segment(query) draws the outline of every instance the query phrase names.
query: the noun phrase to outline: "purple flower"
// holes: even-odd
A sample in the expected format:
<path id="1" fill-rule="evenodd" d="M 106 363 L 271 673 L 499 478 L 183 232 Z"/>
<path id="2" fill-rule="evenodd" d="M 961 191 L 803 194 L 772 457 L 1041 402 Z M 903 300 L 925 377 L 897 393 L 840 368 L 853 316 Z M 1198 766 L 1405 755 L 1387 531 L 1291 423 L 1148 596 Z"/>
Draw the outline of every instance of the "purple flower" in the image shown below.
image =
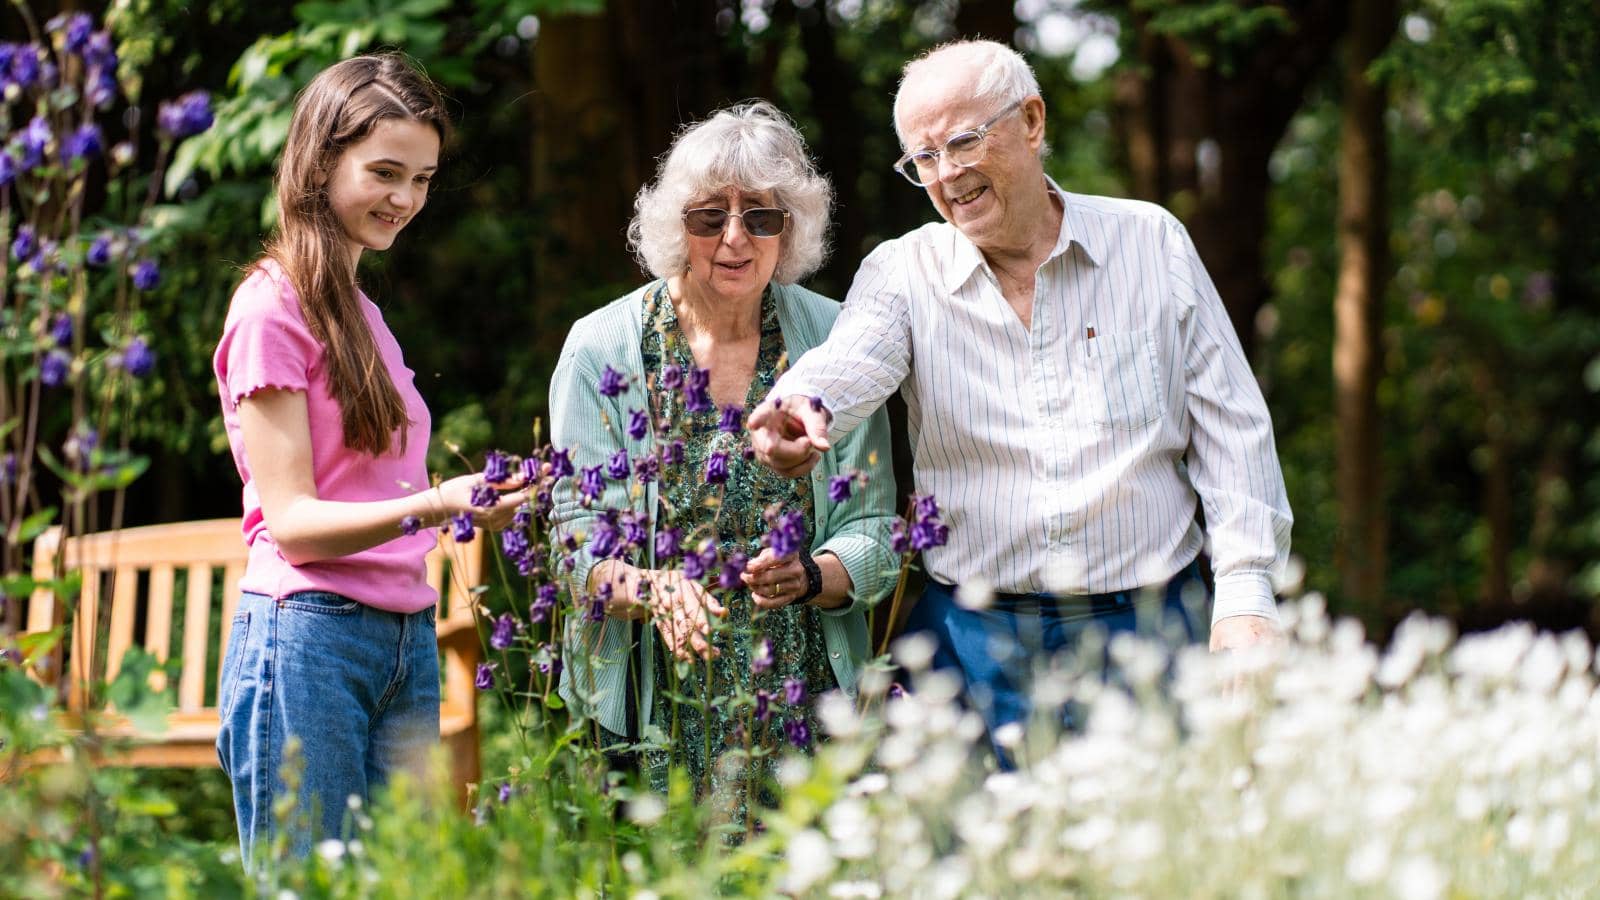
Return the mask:
<path id="1" fill-rule="evenodd" d="M 559 675 L 562 669 L 562 663 L 559 646 L 555 644 L 546 642 L 539 645 L 539 652 L 537 656 L 537 667 L 541 673 Z"/>
<path id="2" fill-rule="evenodd" d="M 111 240 L 109 235 L 102 234 L 94 239 L 85 254 L 85 261 L 90 267 L 101 268 L 109 264 L 111 257 Z"/>
<path id="3" fill-rule="evenodd" d="M 211 127 L 213 120 L 209 94 L 201 89 L 184 94 L 173 101 L 162 102 L 158 111 L 158 128 L 176 141 L 202 132 Z"/>
<path id="4" fill-rule="evenodd" d="M 579 491 L 585 503 L 590 502 L 600 497 L 604 490 L 605 484 L 600 465 L 582 469 L 580 478 Z"/>
<path id="5" fill-rule="evenodd" d="M 62 149 L 62 161 L 69 162 L 78 159 L 90 159 L 99 155 L 104 150 L 99 127 L 91 122 L 82 126 L 64 141 Z"/>
<path id="6" fill-rule="evenodd" d="M 630 474 L 631 466 L 626 449 L 620 449 L 609 458 L 606 465 L 606 475 L 613 480 L 625 480 Z"/>
<path id="7" fill-rule="evenodd" d="M 686 578 L 697 581 L 702 580 L 715 564 L 717 560 L 717 555 L 714 543 L 708 539 L 702 543 L 701 548 L 698 552 L 692 551 L 684 553 L 682 570 Z"/>
<path id="8" fill-rule="evenodd" d="M 130 340 L 123 350 L 122 359 L 122 367 L 132 378 L 143 378 L 147 376 L 154 370 L 156 358 L 154 353 L 143 338 L 136 336 Z"/>
<path id="9" fill-rule="evenodd" d="M 407 536 L 416 535 L 422 526 L 420 518 L 414 515 L 406 515 L 400 522 L 400 528 L 403 534 Z"/>
<path id="10" fill-rule="evenodd" d="M 590 534 L 588 550 L 594 558 L 610 558 L 622 551 L 621 533 L 617 527 L 613 511 L 597 520 Z"/>
<path id="11" fill-rule="evenodd" d="M 661 373 L 660 384 L 663 390 L 675 391 L 682 387 L 684 378 L 683 371 L 679 366 L 670 364 L 663 367 Z"/>
<path id="12" fill-rule="evenodd" d="M 738 433 L 742 428 L 743 410 L 737 406 L 729 405 L 722 408 L 718 426 L 719 430 L 726 433 Z"/>
<path id="13" fill-rule="evenodd" d="M 769 671 L 774 663 L 774 653 L 770 639 L 764 636 L 758 642 L 752 655 L 751 668 L 752 674 L 759 675 Z"/>
<path id="14" fill-rule="evenodd" d="M 798 511 L 791 510 L 779 514 L 770 520 L 769 530 L 763 539 L 764 544 L 772 549 L 773 553 L 782 558 L 793 556 L 805 545 L 807 536 L 804 524 L 804 515 Z"/>
<path id="15" fill-rule="evenodd" d="M 90 35 L 83 49 L 83 58 L 88 66 L 106 71 L 115 71 L 117 64 L 117 59 L 112 41 L 107 31 L 99 31 Z"/>
<path id="16" fill-rule="evenodd" d="M 105 109 L 115 98 L 118 86 L 113 68 L 91 68 L 86 81 L 85 92 L 92 105 L 99 109 Z"/>
<path id="17" fill-rule="evenodd" d="M 470 496 L 470 502 L 475 508 L 487 509 L 495 506 L 499 499 L 500 495 L 499 491 L 491 485 L 483 482 L 479 482 L 473 486 Z"/>
<path id="18" fill-rule="evenodd" d="M 553 478 L 569 477 L 574 473 L 574 469 L 569 450 L 562 450 L 552 449 L 549 456 L 550 474 Z"/>
<path id="19" fill-rule="evenodd" d="M 691 413 L 699 413 L 712 411 L 713 407 L 709 392 L 709 381 L 710 373 L 708 369 L 694 368 L 689 371 L 684 389 L 685 397 L 685 409 Z"/>
<path id="20" fill-rule="evenodd" d="M 99 434 L 93 429 L 79 428 L 64 442 L 62 450 L 65 458 L 72 463 L 76 471 L 87 472 L 90 468 L 94 452 L 99 445 Z"/>
<path id="21" fill-rule="evenodd" d="M 755 694 L 755 699 L 754 716 L 757 721 L 765 723 L 770 719 L 771 713 L 770 703 L 771 695 L 767 692 L 763 690 L 757 690 Z"/>
<path id="22" fill-rule="evenodd" d="M 73 321 L 70 315 L 64 312 L 57 314 L 52 318 L 49 333 L 56 346 L 64 348 L 71 346 L 74 332 Z"/>
<path id="23" fill-rule="evenodd" d="M 911 551 L 911 544 L 904 519 L 896 519 L 891 526 L 891 548 L 894 553 L 902 555 Z"/>
<path id="24" fill-rule="evenodd" d="M 12 258 L 20 262 L 24 262 L 31 259 L 38 246 L 35 230 L 31 225 L 24 224 L 19 227 L 11 247 Z"/>
<path id="25" fill-rule="evenodd" d="M 63 45 L 66 52 L 76 54 L 80 53 L 86 48 L 93 30 L 93 18 L 86 13 L 77 13 L 66 18 L 65 22 L 61 23 L 61 16 L 52 21 L 58 24 L 58 28 L 53 30 L 64 30 L 59 26 L 64 25 L 65 36 Z"/>
<path id="26" fill-rule="evenodd" d="M 913 498 L 913 511 L 915 516 L 921 520 L 935 519 L 939 517 L 940 511 L 934 495 L 920 495 Z"/>
<path id="27" fill-rule="evenodd" d="M 598 384 L 598 389 L 603 396 L 610 397 L 617 397 L 627 386 L 627 378 L 607 364 L 601 374 Z"/>
<path id="28" fill-rule="evenodd" d="M 500 535 L 501 550 L 504 557 L 513 561 L 523 558 L 529 548 L 529 543 L 526 533 L 514 527 L 503 531 Z"/>
<path id="29" fill-rule="evenodd" d="M 592 623 L 602 622 L 605 618 L 606 608 L 613 595 L 613 588 L 610 582 L 603 582 L 590 600 L 583 620 Z"/>
<path id="30" fill-rule="evenodd" d="M 707 484 L 724 484 L 729 478 L 729 467 L 728 454 L 723 451 L 713 452 L 708 458 L 705 469 L 704 479 Z"/>
<path id="31" fill-rule="evenodd" d="M 850 498 L 853 481 L 853 477 L 849 475 L 840 475 L 829 478 L 828 497 L 832 503 L 842 503 Z"/>
<path id="32" fill-rule="evenodd" d="M 40 376 L 41 383 L 49 387 L 56 387 L 65 382 L 70 368 L 71 358 L 63 351 L 56 348 L 47 353 L 41 363 Z"/>
<path id="33" fill-rule="evenodd" d="M 920 551 L 945 545 L 948 538 L 948 528 L 944 525 L 929 521 L 923 521 L 912 525 L 909 542 L 912 549 Z"/>
<path id="34" fill-rule="evenodd" d="M 683 461 L 685 450 L 685 443 L 680 440 L 674 440 L 662 445 L 659 452 L 662 466 L 674 466 L 679 464 Z"/>
<path id="35" fill-rule="evenodd" d="M 666 528 L 656 533 L 654 541 L 654 548 L 657 564 L 664 560 L 676 559 L 680 553 L 680 533 L 678 529 L 672 528 Z"/>
<path id="36" fill-rule="evenodd" d="M 7 452 L 0 460 L 0 487 L 15 483 L 17 476 L 17 459 L 15 453 Z"/>
<path id="37" fill-rule="evenodd" d="M 158 265 L 152 260 L 145 259 L 140 261 L 136 264 L 132 274 L 132 281 L 135 288 L 142 291 L 152 290 L 158 285 L 161 275 Z"/>
<path id="38" fill-rule="evenodd" d="M 15 48 L 10 67 L 11 78 L 20 87 L 27 88 L 38 80 L 41 72 L 41 48 L 32 44 L 24 44 Z"/>
<path id="39" fill-rule="evenodd" d="M 811 732 L 803 718 L 795 718 L 785 721 L 784 726 L 785 736 L 795 748 L 803 750 L 809 748 L 811 741 Z"/>
<path id="40" fill-rule="evenodd" d="M 649 425 L 649 417 L 644 411 L 635 409 L 630 411 L 626 432 L 634 440 L 642 440 L 648 431 Z"/>
<path id="41" fill-rule="evenodd" d="M 821 396 L 813 396 L 808 399 L 813 412 L 824 412 L 824 405 Z"/>
<path id="42" fill-rule="evenodd" d="M 513 516 L 511 527 L 513 530 L 524 531 L 531 527 L 533 520 L 533 515 L 531 510 L 525 505 L 518 508 Z"/>
<path id="43" fill-rule="evenodd" d="M 642 546 L 649 538 L 647 517 L 643 515 L 637 515 L 631 512 L 623 514 L 620 518 L 623 540 L 630 549 L 636 549 Z"/>
<path id="44" fill-rule="evenodd" d="M 450 522 L 454 539 L 458 543 L 466 543 L 472 541 L 475 535 L 475 531 L 471 513 L 463 512 L 451 517 Z"/>
<path id="45" fill-rule="evenodd" d="M 486 454 L 484 468 L 482 473 L 485 481 L 494 484 L 506 482 L 512 477 L 512 469 L 509 457 L 500 451 L 492 450 Z"/>
<path id="46" fill-rule="evenodd" d="M 546 621 L 555 607 L 558 597 L 558 587 L 554 584 L 544 584 L 537 589 L 535 598 L 530 606 L 529 613 L 530 621 L 537 624 Z"/>
<path id="47" fill-rule="evenodd" d="M 640 484 L 648 484 L 656 480 L 659 474 L 660 463 L 655 455 L 648 455 L 638 460 L 634 467 L 635 477 Z"/>
<path id="48" fill-rule="evenodd" d="M 503 782 L 499 785 L 498 792 L 498 800 L 500 804 L 505 805 L 511 799 L 512 793 L 512 785 L 508 782 Z"/>
<path id="49" fill-rule="evenodd" d="M 0 187 L 5 187 L 15 180 L 18 168 L 15 159 L 7 152 L 0 150 Z"/>
<path id="50" fill-rule="evenodd" d="M 741 576 L 748 561 L 746 555 L 736 550 L 724 560 L 724 565 L 719 577 L 719 585 L 725 590 L 733 590 L 742 585 Z"/>
<path id="51" fill-rule="evenodd" d="M 474 684 L 479 691 L 488 691 L 494 687 L 494 672 L 499 664 L 491 662 L 480 662 L 477 667 Z"/>
<path id="52" fill-rule="evenodd" d="M 35 116 L 29 123 L 20 136 L 19 143 L 23 153 L 19 168 L 24 172 L 31 170 L 41 163 L 46 149 L 53 139 L 47 120 L 41 116 Z"/>
<path id="53" fill-rule="evenodd" d="M 786 703 L 790 706 L 800 706 L 806 702 L 807 694 L 804 683 L 798 679 L 790 677 L 785 679 L 783 684 Z"/>
<path id="54" fill-rule="evenodd" d="M 502 614 L 495 621 L 492 633 L 489 640 L 490 648 L 497 650 L 504 650 L 511 646 L 514 634 L 514 619 L 508 614 Z"/>

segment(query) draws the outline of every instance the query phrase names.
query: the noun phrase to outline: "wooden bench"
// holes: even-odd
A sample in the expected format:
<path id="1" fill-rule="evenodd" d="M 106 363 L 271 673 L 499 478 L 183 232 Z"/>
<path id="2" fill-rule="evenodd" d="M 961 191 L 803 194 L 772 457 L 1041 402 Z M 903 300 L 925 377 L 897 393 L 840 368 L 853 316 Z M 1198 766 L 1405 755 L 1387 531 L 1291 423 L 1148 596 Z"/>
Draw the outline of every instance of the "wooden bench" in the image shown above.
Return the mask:
<path id="1" fill-rule="evenodd" d="M 69 671 L 65 717 L 69 724 L 80 720 L 89 698 L 88 685 L 118 672 L 129 648 L 138 644 L 162 663 L 169 659 L 176 638 L 181 661 L 175 706 L 161 734 L 143 734 L 112 710 L 97 720 L 98 732 L 117 740 L 115 749 L 96 760 L 102 764 L 165 767 L 218 767 L 215 743 L 219 728 L 216 691 L 248 554 L 238 519 L 220 519 L 131 528 L 61 540 L 59 528 L 51 529 L 34 543 L 33 576 L 40 581 L 51 579 L 56 557 L 64 554 L 66 567 L 83 571 L 81 603 L 64 653 Z M 441 739 L 450 762 L 452 779 L 465 799 L 465 786 L 480 779 L 479 738 L 474 676 L 481 652 L 470 590 L 483 580 L 483 532 L 472 542 L 459 545 L 445 533 L 427 557 L 428 579 L 441 596 L 436 618 L 441 662 Z M 40 590 L 29 601 L 26 631 L 43 633 L 61 625 L 61 612 L 52 592 Z M 98 636 L 93 627 L 109 589 L 109 632 Z M 58 648 L 40 679 L 55 685 L 63 656 Z M 105 640 L 104 669 L 89 671 L 99 640 Z M 164 691 L 163 673 L 156 672 L 151 687 Z M 181 605 L 181 628 L 173 627 Z"/>

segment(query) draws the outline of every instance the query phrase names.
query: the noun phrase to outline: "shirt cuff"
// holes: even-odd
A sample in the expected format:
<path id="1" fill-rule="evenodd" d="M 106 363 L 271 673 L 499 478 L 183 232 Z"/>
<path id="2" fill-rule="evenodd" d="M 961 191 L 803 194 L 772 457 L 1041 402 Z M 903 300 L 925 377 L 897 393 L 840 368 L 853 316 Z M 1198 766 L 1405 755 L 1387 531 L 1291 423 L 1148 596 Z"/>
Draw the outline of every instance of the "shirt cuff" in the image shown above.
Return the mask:
<path id="1" fill-rule="evenodd" d="M 1276 623 L 1280 619 L 1270 579 L 1266 572 L 1241 572 L 1217 577 L 1215 583 L 1215 594 L 1212 617 L 1212 625 L 1226 618 L 1247 615 L 1259 616 Z"/>

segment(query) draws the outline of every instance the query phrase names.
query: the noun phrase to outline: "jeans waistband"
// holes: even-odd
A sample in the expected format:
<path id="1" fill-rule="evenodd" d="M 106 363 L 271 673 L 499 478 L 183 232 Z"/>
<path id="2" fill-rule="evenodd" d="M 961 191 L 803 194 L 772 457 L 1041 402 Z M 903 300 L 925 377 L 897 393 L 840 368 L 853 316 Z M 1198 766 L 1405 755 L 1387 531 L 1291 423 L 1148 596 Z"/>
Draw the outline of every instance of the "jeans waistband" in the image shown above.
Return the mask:
<path id="1" fill-rule="evenodd" d="M 1063 617 L 1089 617 L 1110 615 L 1124 611 L 1140 603 L 1164 600 L 1173 584 L 1202 577 L 1199 559 L 1186 565 L 1165 582 L 1119 591 L 1092 594 L 1062 595 L 1047 593 L 1018 593 L 994 592 L 990 609 L 1011 613 L 1036 613 L 1041 610 L 1050 610 Z M 957 587 L 930 579 L 929 585 L 954 596 Z"/>

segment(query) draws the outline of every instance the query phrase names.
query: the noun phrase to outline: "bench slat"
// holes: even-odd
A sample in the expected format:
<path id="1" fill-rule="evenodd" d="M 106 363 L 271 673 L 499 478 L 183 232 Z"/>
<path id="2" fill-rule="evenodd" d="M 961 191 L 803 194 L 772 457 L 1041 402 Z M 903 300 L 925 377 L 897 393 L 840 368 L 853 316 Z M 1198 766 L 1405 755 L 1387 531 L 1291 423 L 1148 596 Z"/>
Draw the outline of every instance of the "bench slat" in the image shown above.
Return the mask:
<path id="1" fill-rule="evenodd" d="M 90 669 L 96 644 L 100 592 L 101 570 L 85 565 L 77 615 L 71 637 L 71 680 L 68 693 L 68 709 L 84 709 L 88 701 L 87 687 L 93 674 Z M 73 565 L 75 561 L 69 558 L 68 565 Z"/>
<path id="2" fill-rule="evenodd" d="M 150 571 L 146 625 L 144 647 L 159 662 L 164 663 L 168 660 L 170 652 L 171 621 L 174 604 L 175 571 L 173 566 L 168 564 L 156 564 Z M 152 673 L 151 688 L 157 691 L 165 690 L 166 685 L 165 673 L 159 671 Z"/>
<path id="3" fill-rule="evenodd" d="M 114 679 L 120 671 L 122 660 L 133 641 L 133 633 L 138 603 L 137 589 L 138 585 L 138 570 L 130 567 L 116 569 L 114 580 L 110 614 L 111 618 L 107 650 L 107 667 L 103 677 L 109 680 Z"/>
<path id="4" fill-rule="evenodd" d="M 178 709 L 185 712 L 198 711 L 206 706 L 204 700 L 211 601 L 212 567 L 206 564 L 196 564 L 189 569 L 183 640 L 183 662 L 178 695 Z"/>

